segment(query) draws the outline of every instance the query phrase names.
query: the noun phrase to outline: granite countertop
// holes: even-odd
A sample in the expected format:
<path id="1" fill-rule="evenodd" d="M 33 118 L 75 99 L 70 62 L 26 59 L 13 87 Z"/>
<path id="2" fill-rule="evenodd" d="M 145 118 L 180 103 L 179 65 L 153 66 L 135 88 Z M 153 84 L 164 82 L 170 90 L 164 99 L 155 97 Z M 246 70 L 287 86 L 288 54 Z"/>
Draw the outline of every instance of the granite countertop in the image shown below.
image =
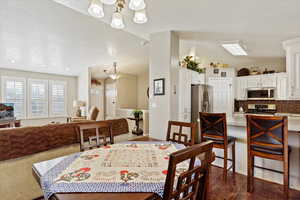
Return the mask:
<path id="1" fill-rule="evenodd" d="M 282 113 L 276 113 L 275 116 L 288 116 L 288 127 L 289 131 L 295 131 L 299 132 L 300 130 L 300 114 Z M 246 119 L 245 117 L 247 113 L 236 112 L 234 113 L 233 113 L 232 117 L 228 118 L 227 122 L 229 126 L 235 126 L 246 127 Z"/>

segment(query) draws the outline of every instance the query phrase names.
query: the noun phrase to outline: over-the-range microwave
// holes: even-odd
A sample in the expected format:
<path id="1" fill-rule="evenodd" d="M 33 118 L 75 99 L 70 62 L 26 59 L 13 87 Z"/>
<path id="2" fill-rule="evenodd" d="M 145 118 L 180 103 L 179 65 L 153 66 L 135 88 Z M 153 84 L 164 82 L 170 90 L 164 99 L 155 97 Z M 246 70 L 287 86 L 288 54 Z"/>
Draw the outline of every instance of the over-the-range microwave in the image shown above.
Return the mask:
<path id="1" fill-rule="evenodd" d="M 275 88 L 247 88 L 247 99 L 250 100 L 274 100 L 275 98 Z"/>

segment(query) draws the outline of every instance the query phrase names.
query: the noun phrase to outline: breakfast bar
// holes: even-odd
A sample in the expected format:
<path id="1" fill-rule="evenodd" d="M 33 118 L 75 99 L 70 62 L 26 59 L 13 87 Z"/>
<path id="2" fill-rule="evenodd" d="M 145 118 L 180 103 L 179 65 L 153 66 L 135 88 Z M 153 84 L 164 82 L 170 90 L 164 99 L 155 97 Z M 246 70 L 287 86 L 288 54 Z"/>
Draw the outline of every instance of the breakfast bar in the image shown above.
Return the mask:
<path id="1" fill-rule="evenodd" d="M 232 117 L 228 118 L 227 121 L 228 135 L 236 137 L 236 157 L 238 158 L 236 161 L 236 172 L 242 174 L 247 175 L 247 144 L 246 113 L 235 113 Z M 291 148 L 290 161 L 290 187 L 299 190 L 300 188 L 300 177 L 299 173 L 300 169 L 300 151 L 299 153 L 300 145 L 300 116 L 295 115 L 291 114 L 286 114 L 288 117 L 288 144 Z M 282 162 L 267 159 L 255 158 L 255 165 L 263 168 L 272 169 L 273 171 L 268 170 L 259 168 L 255 168 L 255 177 L 270 181 L 275 182 L 282 184 L 282 174 L 274 173 L 274 170 L 283 172 L 283 167 Z M 216 159 L 216 161 L 212 164 L 222 167 L 224 162 L 220 159 Z M 218 151 L 218 149 L 214 149 L 217 156 L 223 156 L 223 152 Z M 280 113 L 275 115 L 285 115 Z M 231 155 L 228 156 L 231 157 Z"/>

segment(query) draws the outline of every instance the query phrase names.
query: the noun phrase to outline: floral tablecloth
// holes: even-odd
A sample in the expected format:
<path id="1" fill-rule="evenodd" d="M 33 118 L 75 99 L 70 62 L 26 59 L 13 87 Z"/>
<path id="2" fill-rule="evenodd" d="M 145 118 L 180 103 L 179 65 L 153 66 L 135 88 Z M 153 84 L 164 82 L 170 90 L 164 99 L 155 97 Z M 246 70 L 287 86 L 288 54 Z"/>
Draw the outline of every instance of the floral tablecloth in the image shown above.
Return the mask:
<path id="1" fill-rule="evenodd" d="M 46 173 L 41 179 L 42 189 L 47 200 L 52 194 L 57 193 L 95 192 L 154 192 L 162 197 L 168 167 L 169 157 L 170 154 L 185 147 L 183 145 L 167 142 L 131 142 L 129 143 L 124 143 L 111 145 L 87 151 L 74 154 L 67 157 L 62 161 Z M 177 167 L 177 173 L 180 174 L 188 168 L 188 163 L 184 162 Z"/>

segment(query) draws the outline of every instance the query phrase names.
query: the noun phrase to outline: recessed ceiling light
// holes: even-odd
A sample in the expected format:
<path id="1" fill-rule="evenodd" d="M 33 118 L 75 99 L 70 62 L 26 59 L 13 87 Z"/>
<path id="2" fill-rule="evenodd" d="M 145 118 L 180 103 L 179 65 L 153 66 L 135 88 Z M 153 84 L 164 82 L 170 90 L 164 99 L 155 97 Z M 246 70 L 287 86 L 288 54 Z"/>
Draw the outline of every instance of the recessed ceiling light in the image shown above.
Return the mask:
<path id="1" fill-rule="evenodd" d="M 226 43 L 222 44 L 222 47 L 228 51 L 230 53 L 235 56 L 246 56 L 248 55 L 245 48 L 238 42 L 228 42 L 230 43 Z"/>
<path id="2" fill-rule="evenodd" d="M 13 63 L 17 62 L 13 59 L 10 59 L 11 64 L 12 63 Z"/>
<path id="3" fill-rule="evenodd" d="M 70 67 L 66 67 L 65 70 L 66 71 L 70 71 L 71 70 Z"/>

